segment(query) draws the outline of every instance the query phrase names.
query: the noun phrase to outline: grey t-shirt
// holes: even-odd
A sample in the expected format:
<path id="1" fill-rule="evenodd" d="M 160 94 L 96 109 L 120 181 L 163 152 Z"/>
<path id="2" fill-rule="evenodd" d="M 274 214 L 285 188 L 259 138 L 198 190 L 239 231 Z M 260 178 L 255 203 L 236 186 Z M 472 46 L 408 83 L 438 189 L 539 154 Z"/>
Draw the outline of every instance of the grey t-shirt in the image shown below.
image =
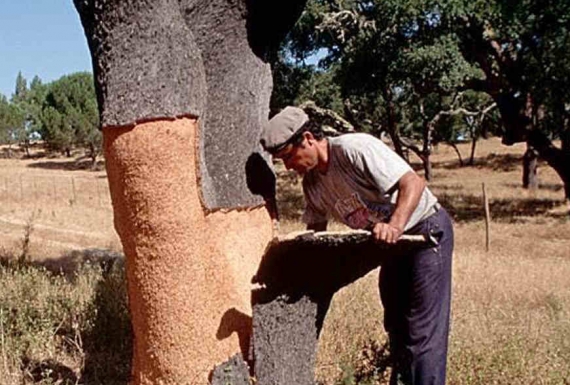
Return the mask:
<path id="1" fill-rule="evenodd" d="M 327 221 L 332 217 L 354 229 L 367 228 L 376 222 L 387 222 L 394 210 L 398 192 L 397 183 L 402 176 L 412 169 L 404 160 L 379 139 L 367 134 L 355 133 L 328 139 L 329 147 L 329 164 L 326 173 L 321 173 L 314 168 L 303 177 L 303 186 L 306 204 L 303 220 L 307 225 Z M 406 231 L 429 215 L 433 205 L 438 201 L 426 186 L 423 192 L 418 205 L 405 227 Z"/>

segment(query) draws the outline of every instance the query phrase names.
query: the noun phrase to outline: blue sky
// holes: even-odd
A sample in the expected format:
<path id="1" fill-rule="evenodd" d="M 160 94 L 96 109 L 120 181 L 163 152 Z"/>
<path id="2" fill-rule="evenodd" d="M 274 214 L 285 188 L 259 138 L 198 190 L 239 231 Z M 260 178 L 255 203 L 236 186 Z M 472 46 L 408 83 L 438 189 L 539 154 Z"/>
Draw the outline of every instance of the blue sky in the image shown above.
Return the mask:
<path id="1" fill-rule="evenodd" d="M 20 70 L 29 83 L 35 75 L 39 76 L 44 83 L 55 80 L 64 75 L 79 71 L 92 71 L 91 62 L 87 44 L 79 18 L 71 0 L 0 0 L 0 92 L 9 98 L 14 91 L 16 76 Z"/>

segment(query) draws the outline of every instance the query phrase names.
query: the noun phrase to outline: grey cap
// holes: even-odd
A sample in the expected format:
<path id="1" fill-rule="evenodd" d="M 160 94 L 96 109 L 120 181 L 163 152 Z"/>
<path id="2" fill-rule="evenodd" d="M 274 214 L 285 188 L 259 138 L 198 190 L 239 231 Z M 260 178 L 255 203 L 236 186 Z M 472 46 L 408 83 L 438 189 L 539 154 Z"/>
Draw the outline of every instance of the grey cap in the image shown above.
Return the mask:
<path id="1" fill-rule="evenodd" d="M 300 108 L 296 107 L 288 106 L 272 118 L 264 129 L 260 141 L 265 150 L 274 153 L 279 151 L 286 146 L 296 133 L 309 119 L 308 115 Z"/>

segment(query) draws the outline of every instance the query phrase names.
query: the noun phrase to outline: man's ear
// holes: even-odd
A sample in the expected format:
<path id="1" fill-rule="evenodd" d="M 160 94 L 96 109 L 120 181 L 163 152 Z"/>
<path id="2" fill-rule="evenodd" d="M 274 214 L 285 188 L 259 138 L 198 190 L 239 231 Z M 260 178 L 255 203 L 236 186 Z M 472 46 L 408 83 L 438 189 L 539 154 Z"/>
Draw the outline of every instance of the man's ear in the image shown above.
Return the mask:
<path id="1" fill-rule="evenodd" d="M 304 139 L 306 139 L 308 143 L 312 144 L 315 139 L 312 133 L 308 131 L 304 131 L 302 135 L 303 135 Z"/>

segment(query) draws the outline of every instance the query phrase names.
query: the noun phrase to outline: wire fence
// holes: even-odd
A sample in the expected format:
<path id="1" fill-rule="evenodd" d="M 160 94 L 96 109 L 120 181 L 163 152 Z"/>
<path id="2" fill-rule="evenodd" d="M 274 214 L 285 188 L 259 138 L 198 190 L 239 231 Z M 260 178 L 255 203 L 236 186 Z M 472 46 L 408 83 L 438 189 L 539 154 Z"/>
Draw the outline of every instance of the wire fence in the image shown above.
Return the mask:
<path id="1" fill-rule="evenodd" d="M 39 204 L 49 203 L 54 204 L 65 204 L 83 206 L 107 208 L 111 208 L 111 202 L 107 179 L 103 176 L 89 177 L 49 175 L 51 176 L 34 176 L 22 174 L 17 174 L 5 175 L 0 177 L 0 194 L 2 202 L 36 202 Z"/>

